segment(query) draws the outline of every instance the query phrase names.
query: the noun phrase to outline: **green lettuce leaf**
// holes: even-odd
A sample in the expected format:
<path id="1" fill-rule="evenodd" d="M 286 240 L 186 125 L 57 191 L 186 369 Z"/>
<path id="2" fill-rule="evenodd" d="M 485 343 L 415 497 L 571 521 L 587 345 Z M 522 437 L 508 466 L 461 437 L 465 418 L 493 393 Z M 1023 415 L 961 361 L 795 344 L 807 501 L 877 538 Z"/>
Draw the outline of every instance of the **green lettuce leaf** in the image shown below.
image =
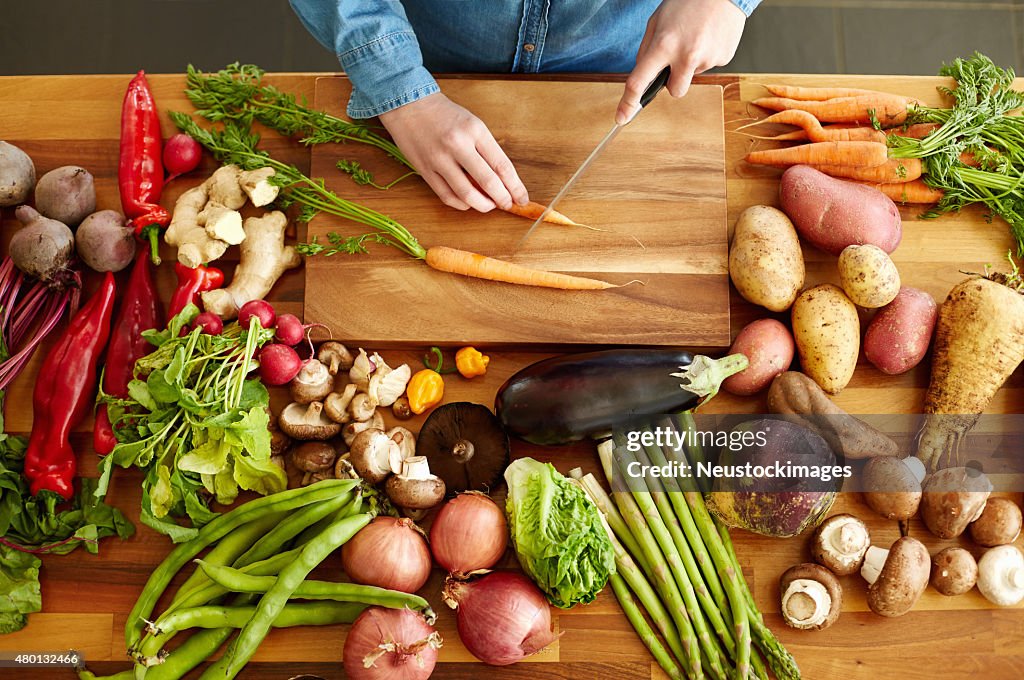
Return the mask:
<path id="1" fill-rule="evenodd" d="M 598 510 L 590 501 L 583 490 L 565 478 L 551 464 L 543 464 L 530 458 L 515 460 L 506 470 L 505 477 L 508 487 L 506 511 L 513 543 L 523 569 L 547 595 L 550 602 L 559 608 L 569 608 L 580 602 L 592 602 L 615 571 L 613 548 L 601 522 Z"/>
<path id="2" fill-rule="evenodd" d="M 41 607 L 40 585 L 38 579 L 41 561 L 33 555 L 0 545 L 0 635 L 18 631 L 27 624 L 27 614 L 40 611 Z"/>

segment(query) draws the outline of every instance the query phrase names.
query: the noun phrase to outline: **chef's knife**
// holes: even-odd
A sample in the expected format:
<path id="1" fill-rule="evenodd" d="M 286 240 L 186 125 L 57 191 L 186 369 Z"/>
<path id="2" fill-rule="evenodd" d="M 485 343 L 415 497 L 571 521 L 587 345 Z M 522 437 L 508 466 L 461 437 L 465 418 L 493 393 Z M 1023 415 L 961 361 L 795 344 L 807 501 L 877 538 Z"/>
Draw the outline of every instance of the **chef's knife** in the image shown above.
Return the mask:
<path id="1" fill-rule="evenodd" d="M 556 206 L 604 149 L 615 137 L 622 128 L 632 120 L 622 124 L 616 123 L 574 173 L 550 202 L 545 209 L 517 243 L 513 253 L 517 252 L 536 229 L 554 209 Z M 653 80 L 640 98 L 640 105 L 641 109 L 647 106 L 667 83 L 670 73 L 670 69 L 667 65 Z"/>

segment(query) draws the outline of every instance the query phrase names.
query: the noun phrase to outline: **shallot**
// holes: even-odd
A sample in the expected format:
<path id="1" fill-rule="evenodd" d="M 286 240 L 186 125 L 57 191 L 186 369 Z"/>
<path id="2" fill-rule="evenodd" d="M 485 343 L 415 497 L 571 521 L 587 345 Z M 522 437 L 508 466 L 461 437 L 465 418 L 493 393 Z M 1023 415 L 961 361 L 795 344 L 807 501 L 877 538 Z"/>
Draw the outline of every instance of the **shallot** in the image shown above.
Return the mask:
<path id="1" fill-rule="evenodd" d="M 435 519 L 430 532 L 430 544 L 435 561 L 455 578 L 462 578 L 475 572 L 493 567 L 505 552 L 508 540 L 508 528 L 504 514 L 500 507 L 484 493 L 470 491 L 458 495 L 443 506 Z"/>
<path id="2" fill-rule="evenodd" d="M 478 579 L 467 581 L 448 579 L 443 595 L 445 602 L 457 611 L 457 627 L 460 638 L 467 649 L 477 658 L 489 665 L 507 665 L 512 664 L 540 651 L 559 637 L 552 629 L 549 604 L 544 595 L 530 579 L 518 572 L 492 572 Z"/>
<path id="3" fill-rule="evenodd" d="M 356 619 L 348 633 L 343 650 L 343 663 L 346 676 L 354 680 L 426 680 L 433 672 L 442 642 L 440 634 L 424 620 L 423 616 L 408 609 L 388 609 L 380 607 L 369 607 Z"/>
<path id="4" fill-rule="evenodd" d="M 430 575 L 431 565 L 430 551 L 422 533 L 411 519 L 382 516 L 374 519 L 342 547 L 342 561 L 345 572 L 355 582 L 404 592 L 413 593 L 423 587 Z"/>

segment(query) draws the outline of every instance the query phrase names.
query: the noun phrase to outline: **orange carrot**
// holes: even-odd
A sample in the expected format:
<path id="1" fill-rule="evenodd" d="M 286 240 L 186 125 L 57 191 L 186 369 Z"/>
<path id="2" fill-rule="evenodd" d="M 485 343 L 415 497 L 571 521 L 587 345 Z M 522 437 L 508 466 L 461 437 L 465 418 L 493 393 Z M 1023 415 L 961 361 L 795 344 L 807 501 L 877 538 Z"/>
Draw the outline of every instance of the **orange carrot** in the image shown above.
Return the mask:
<path id="1" fill-rule="evenodd" d="M 884 143 L 860 141 L 835 141 L 831 142 L 818 142 L 785 148 L 749 152 L 745 159 L 750 163 L 783 167 L 800 164 L 848 166 L 860 168 L 882 165 L 887 162 L 887 148 Z"/>
<path id="2" fill-rule="evenodd" d="M 764 86 L 772 95 L 802 101 L 820 101 L 837 98 L 870 95 L 884 95 L 885 93 L 866 89 L 850 88 L 826 88 L 806 87 L 773 84 Z"/>
<path id="3" fill-rule="evenodd" d="M 511 214 L 530 219 L 535 220 L 541 216 L 547 206 L 534 202 L 530 202 L 525 205 L 514 204 L 506 210 Z M 562 213 L 552 210 L 545 218 L 545 222 L 567 226 L 587 226 L 576 222 Z"/>
<path id="4" fill-rule="evenodd" d="M 882 192 L 895 202 L 905 204 L 930 204 L 937 203 L 944 195 L 944 191 L 928 186 L 921 178 L 912 181 L 899 183 L 886 183 L 856 182 L 866 186 L 870 186 Z"/>
<path id="5" fill-rule="evenodd" d="M 832 164 L 814 165 L 816 169 L 829 175 L 835 177 L 858 180 L 874 183 L 904 183 L 918 179 L 922 173 L 922 164 L 920 159 L 910 158 L 908 159 L 892 159 L 883 164 L 872 167 L 854 167 Z"/>
<path id="6" fill-rule="evenodd" d="M 568 290 L 593 290 L 619 287 L 604 281 L 529 268 L 467 251 L 441 246 L 437 246 L 427 249 L 425 261 L 433 269 L 487 280 Z"/>
<path id="7" fill-rule="evenodd" d="M 823 128 L 818 120 L 812 115 L 805 111 L 795 109 L 782 111 L 737 129 L 741 130 L 753 125 L 768 124 L 785 124 L 798 126 L 806 132 L 806 138 L 813 142 L 840 141 L 869 141 L 885 143 L 885 136 L 882 132 L 866 126 L 848 126 Z"/>
<path id="8" fill-rule="evenodd" d="M 773 137 L 767 138 L 772 141 L 805 141 L 809 140 L 807 131 L 803 129 L 800 129 L 790 132 L 777 135 Z"/>
<path id="9" fill-rule="evenodd" d="M 939 123 L 919 123 L 911 125 L 904 129 L 902 127 L 890 129 L 885 131 L 888 134 L 893 134 L 900 137 L 904 137 L 916 139 L 922 139 L 940 127 Z"/>
<path id="10" fill-rule="evenodd" d="M 807 101 L 778 97 L 767 97 L 754 100 L 754 104 L 771 110 L 780 111 L 796 109 L 805 111 L 813 115 L 821 122 L 858 123 L 871 123 L 871 110 L 879 122 L 884 126 L 891 126 L 903 123 L 906 119 L 909 106 L 917 101 L 910 98 L 896 95 L 878 94 L 836 98 L 824 101 Z"/>

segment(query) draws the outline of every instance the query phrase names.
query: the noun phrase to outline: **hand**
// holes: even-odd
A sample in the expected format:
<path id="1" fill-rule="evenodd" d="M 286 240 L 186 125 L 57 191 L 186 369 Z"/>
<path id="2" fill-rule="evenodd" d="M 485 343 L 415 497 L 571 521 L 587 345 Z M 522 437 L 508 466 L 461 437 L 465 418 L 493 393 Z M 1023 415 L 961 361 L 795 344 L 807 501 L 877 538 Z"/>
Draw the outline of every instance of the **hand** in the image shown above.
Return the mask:
<path id="1" fill-rule="evenodd" d="M 446 205 L 461 210 L 472 208 L 481 212 L 488 212 L 497 206 L 507 210 L 514 202 L 524 204 L 528 202 L 528 194 L 513 165 L 481 120 L 439 92 L 402 106 L 380 115 L 380 120 L 399 147 L 427 183 Z"/>
<path id="2" fill-rule="evenodd" d="M 624 94 L 618 106 L 616 121 L 625 125 L 639 110 L 639 100 L 646 88 L 666 65 L 671 67 L 671 74 L 666 88 L 673 97 L 682 97 L 688 91 L 693 75 L 728 63 L 734 55 L 745 24 L 745 14 L 729 0 L 664 0 L 648 21 L 646 32 L 639 48 L 636 66 L 626 81 Z"/>

